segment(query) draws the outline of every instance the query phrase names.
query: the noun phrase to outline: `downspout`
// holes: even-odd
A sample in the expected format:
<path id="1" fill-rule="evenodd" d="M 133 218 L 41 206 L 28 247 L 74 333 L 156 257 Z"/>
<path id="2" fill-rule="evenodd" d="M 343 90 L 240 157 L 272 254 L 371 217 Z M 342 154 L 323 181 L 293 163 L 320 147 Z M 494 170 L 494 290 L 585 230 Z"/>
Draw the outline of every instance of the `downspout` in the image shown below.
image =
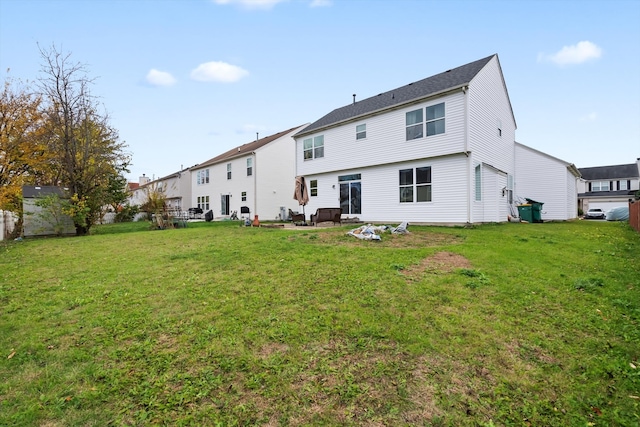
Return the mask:
<path id="1" fill-rule="evenodd" d="M 254 197 L 253 195 L 254 201 L 253 205 L 254 207 L 254 219 L 257 214 L 257 159 L 256 152 L 252 150 L 253 160 L 253 181 L 254 191 L 253 189 Z"/>
<path id="2" fill-rule="evenodd" d="M 464 137 L 463 135 L 464 143 L 464 152 L 467 158 L 467 164 L 466 173 L 467 183 L 466 187 L 467 191 L 467 197 L 466 201 L 467 211 L 467 224 L 471 224 L 471 203 L 472 205 L 471 196 L 471 172 L 472 162 L 468 148 L 468 128 L 469 124 L 468 115 L 469 111 L 468 104 L 467 86 L 463 86 L 462 91 L 464 99 Z"/>

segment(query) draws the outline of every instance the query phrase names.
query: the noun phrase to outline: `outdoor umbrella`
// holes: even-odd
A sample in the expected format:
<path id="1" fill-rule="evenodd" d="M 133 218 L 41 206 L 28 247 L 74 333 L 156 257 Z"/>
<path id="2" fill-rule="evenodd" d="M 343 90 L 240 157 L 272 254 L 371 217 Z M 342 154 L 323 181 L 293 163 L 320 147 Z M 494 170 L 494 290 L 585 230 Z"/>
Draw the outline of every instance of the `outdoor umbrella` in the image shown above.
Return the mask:
<path id="1" fill-rule="evenodd" d="M 307 204 L 309 200 L 308 191 L 305 179 L 303 176 L 297 176 L 295 179 L 295 187 L 294 194 L 293 198 L 298 201 L 299 205 L 303 207 L 303 215 L 305 215 L 305 224 L 306 222 L 306 215 L 304 210 L 304 206 Z"/>

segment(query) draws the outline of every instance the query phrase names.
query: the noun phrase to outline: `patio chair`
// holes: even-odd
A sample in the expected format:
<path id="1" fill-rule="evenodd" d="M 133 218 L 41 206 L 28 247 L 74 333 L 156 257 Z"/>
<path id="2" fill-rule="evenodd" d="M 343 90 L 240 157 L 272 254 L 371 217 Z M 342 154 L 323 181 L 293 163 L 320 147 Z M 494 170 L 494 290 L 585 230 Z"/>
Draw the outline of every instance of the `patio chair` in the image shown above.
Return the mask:
<path id="1" fill-rule="evenodd" d="M 302 223 L 306 224 L 306 219 L 304 214 L 302 213 L 294 213 L 290 208 L 289 211 L 289 216 L 290 216 L 293 223 L 297 225 L 298 223 Z"/>

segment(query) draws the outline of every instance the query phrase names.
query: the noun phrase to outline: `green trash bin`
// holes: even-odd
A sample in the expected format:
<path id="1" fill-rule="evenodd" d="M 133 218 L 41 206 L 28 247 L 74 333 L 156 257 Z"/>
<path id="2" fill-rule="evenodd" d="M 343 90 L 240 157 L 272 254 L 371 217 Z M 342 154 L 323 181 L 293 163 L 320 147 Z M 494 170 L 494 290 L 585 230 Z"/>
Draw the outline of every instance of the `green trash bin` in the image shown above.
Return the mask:
<path id="1" fill-rule="evenodd" d="M 517 206 L 520 219 L 523 221 L 529 222 L 529 223 L 533 222 L 532 211 L 532 205 L 530 204 L 522 204 Z"/>
<path id="2" fill-rule="evenodd" d="M 532 221 L 530 222 L 538 223 L 542 223 L 543 221 L 541 217 L 542 211 L 542 205 L 545 203 L 535 201 L 531 199 L 526 199 L 527 203 L 531 205 L 531 217 Z"/>

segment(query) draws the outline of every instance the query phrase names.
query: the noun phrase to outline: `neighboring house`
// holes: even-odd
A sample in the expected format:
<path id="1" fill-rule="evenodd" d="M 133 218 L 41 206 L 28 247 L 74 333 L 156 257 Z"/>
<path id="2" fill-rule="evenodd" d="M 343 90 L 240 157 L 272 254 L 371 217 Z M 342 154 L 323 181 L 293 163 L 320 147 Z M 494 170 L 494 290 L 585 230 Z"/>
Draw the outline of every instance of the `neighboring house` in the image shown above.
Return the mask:
<path id="1" fill-rule="evenodd" d="M 635 194 L 640 188 L 640 158 L 637 158 L 636 163 L 608 166 L 604 166 L 583 168 L 578 168 L 583 178 L 579 183 L 578 194 L 578 205 L 585 212 L 591 208 L 600 208 L 607 211 L 615 207 L 628 206 L 629 199 L 633 199 Z"/>
<path id="2" fill-rule="evenodd" d="M 39 198 L 44 198 L 48 196 L 55 195 L 60 199 L 64 199 L 68 198 L 67 190 L 60 187 L 52 186 L 22 186 L 23 202 L 23 236 L 27 237 L 57 235 L 75 235 L 76 231 L 73 221 L 69 216 L 61 213 L 59 209 L 48 210 L 35 204 Z"/>
<path id="3" fill-rule="evenodd" d="M 515 120 L 498 57 L 493 55 L 416 82 L 358 101 L 332 111 L 296 134 L 296 175 L 304 175 L 309 188 L 310 200 L 305 212 L 314 213 L 316 208 L 341 206 L 343 217 L 356 217 L 365 222 L 396 222 L 407 221 L 417 223 L 458 224 L 506 221 L 513 208 L 510 202 L 514 187 L 515 163 Z"/>
<path id="4" fill-rule="evenodd" d="M 567 220 L 577 218 L 578 211 L 576 194 L 580 173 L 574 164 L 561 160 L 522 144 L 515 142 L 516 153 L 515 198 L 517 203 L 524 202 L 529 199 L 542 203 L 542 220 Z"/>
<path id="5" fill-rule="evenodd" d="M 270 220 L 287 218 L 289 208 L 298 209 L 297 203 L 293 199 L 295 184 L 295 171 L 294 142 L 292 135 L 302 129 L 303 125 L 265 137 L 232 149 L 190 169 L 192 190 L 191 206 L 200 208 L 205 212 L 212 211 L 215 218 L 229 218 L 232 212 L 237 212 L 238 216 L 242 216 L 242 206 L 251 213 L 244 213 L 245 217 L 258 215 L 260 219 Z"/>
<path id="6" fill-rule="evenodd" d="M 159 191 L 163 193 L 166 200 L 165 204 L 168 209 L 181 211 L 185 211 L 190 207 L 191 199 L 191 171 L 187 168 L 174 173 L 152 181 L 144 175 L 140 179 L 139 183 L 131 193 L 130 204 L 140 206 L 148 200 L 148 191 Z M 128 188 L 132 188 L 131 183 Z"/>

